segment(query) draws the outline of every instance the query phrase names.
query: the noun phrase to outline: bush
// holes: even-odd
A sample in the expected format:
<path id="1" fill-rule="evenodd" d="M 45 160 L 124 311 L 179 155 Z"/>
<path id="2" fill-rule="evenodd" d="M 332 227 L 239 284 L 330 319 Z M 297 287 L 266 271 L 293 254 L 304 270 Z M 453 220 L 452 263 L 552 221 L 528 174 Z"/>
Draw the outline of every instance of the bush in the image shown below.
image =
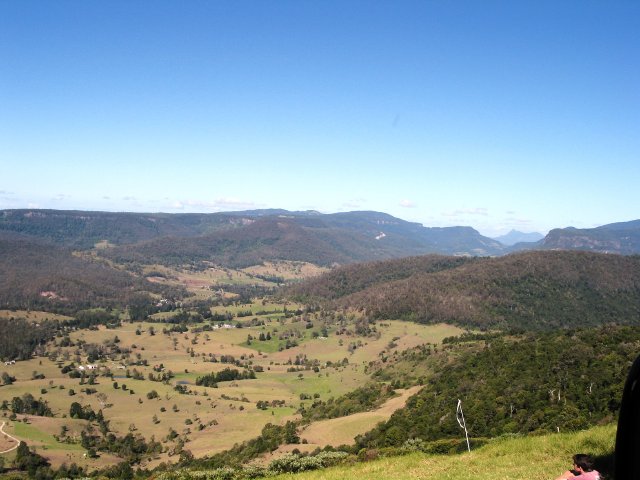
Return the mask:
<path id="1" fill-rule="evenodd" d="M 336 465 L 346 458 L 348 454 L 341 452 L 322 452 L 315 456 L 301 456 L 294 454 L 288 454 L 271 462 L 269 466 L 269 471 L 275 474 L 288 473 L 292 473 L 323 468 L 332 465 Z"/>

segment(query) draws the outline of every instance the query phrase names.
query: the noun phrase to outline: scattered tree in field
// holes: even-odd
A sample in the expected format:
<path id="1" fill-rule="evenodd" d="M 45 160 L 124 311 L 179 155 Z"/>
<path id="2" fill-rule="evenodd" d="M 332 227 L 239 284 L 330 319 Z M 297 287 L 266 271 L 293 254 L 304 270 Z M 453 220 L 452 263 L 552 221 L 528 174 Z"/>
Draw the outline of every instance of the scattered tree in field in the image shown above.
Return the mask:
<path id="1" fill-rule="evenodd" d="M 107 404 L 108 396 L 104 393 L 101 392 L 97 394 L 96 397 L 102 408 L 105 408 L 106 402 Z"/>
<path id="2" fill-rule="evenodd" d="M 16 451 L 16 455 L 14 461 L 14 465 L 18 470 L 27 471 L 30 477 L 35 477 L 36 471 L 41 467 L 45 467 L 49 466 L 48 460 L 34 452 L 30 450 L 25 442 L 21 441 Z"/>
<path id="3" fill-rule="evenodd" d="M 151 390 L 151 391 L 146 394 L 148 395 L 146 395 L 149 400 L 156 398 L 160 397 L 159 396 L 158 392 L 154 390 Z"/>
<path id="4" fill-rule="evenodd" d="M 2 381 L 3 385 L 10 385 L 15 381 L 15 377 L 14 377 L 10 375 L 6 372 L 3 372 L 1 376 Z"/>

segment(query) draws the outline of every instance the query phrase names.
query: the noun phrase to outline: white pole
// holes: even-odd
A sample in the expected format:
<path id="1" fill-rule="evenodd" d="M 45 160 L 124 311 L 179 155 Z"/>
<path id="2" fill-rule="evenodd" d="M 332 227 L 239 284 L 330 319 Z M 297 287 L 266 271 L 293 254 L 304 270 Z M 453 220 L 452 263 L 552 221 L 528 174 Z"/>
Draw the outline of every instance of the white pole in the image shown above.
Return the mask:
<path id="1" fill-rule="evenodd" d="M 470 453 L 470 444 L 466 427 L 466 425 L 462 409 L 462 404 L 460 399 L 458 399 L 457 409 L 456 413 L 456 417 L 460 427 L 464 429 L 468 450 Z"/>

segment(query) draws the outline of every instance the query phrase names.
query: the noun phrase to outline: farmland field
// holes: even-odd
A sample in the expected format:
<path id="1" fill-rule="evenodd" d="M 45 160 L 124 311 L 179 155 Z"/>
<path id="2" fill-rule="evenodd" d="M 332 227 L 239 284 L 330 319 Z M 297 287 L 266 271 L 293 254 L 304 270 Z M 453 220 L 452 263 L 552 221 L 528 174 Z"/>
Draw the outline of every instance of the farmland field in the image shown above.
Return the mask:
<path id="1" fill-rule="evenodd" d="M 34 322 L 38 322 L 46 320 L 56 320 L 60 321 L 69 320 L 73 317 L 66 316 L 48 312 L 34 311 L 20 310 L 0 310 L 0 318 L 23 318 L 29 321 Z"/>
<path id="2" fill-rule="evenodd" d="M 222 451 L 259 435 L 265 423 L 281 424 L 299 417 L 298 409 L 312 398 L 326 401 L 361 387 L 369 378 L 365 368 L 384 351 L 399 351 L 424 343 L 439 343 L 444 337 L 461 333 L 459 328 L 444 325 L 426 326 L 395 321 L 374 324 L 371 332 L 358 336 L 348 321 L 323 319 L 312 314 L 307 317 L 284 315 L 285 308 L 292 310 L 298 307 L 262 302 L 256 304 L 215 307 L 213 311 L 228 312 L 234 321 L 189 324 L 187 331 L 170 331 L 176 325 L 146 322 L 125 323 L 117 328 L 100 327 L 73 331 L 66 338 L 57 338 L 47 346 L 47 355 L 0 368 L 16 379 L 13 384 L 0 387 L 0 401 L 11 405 L 12 399 L 29 394 L 48 403 L 54 417 L 38 417 L 26 414 L 14 415 L 7 432 L 37 448 L 38 452 L 50 459 L 54 466 L 72 462 L 96 468 L 117 460 L 113 455 L 102 453 L 95 459 L 84 457 L 85 450 L 79 443 L 80 431 L 90 427 L 88 421 L 70 418 L 70 407 L 73 402 L 102 413 L 113 433 L 121 437 L 130 433 L 161 442 L 163 451 L 146 460 L 140 465 L 153 467 L 163 461 L 175 461 L 182 447 L 198 457 Z M 340 423 L 307 427 L 308 443 L 333 444 L 365 431 L 388 416 L 406 400 L 406 396 L 396 406 Z M 218 382 L 216 387 L 195 385 L 198 377 L 226 370 L 254 371 L 257 378 Z M 240 318 L 236 314 L 248 309 L 259 314 Z M 269 402 L 266 409 L 256 408 L 258 401 Z M 5 410 L 1 412 L 7 420 L 10 412 Z"/>

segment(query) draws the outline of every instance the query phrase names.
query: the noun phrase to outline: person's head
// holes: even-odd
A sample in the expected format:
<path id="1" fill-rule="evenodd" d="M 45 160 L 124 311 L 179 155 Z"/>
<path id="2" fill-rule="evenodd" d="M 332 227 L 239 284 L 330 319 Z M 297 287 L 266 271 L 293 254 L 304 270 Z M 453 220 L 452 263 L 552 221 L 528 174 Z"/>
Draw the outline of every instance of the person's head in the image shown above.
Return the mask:
<path id="1" fill-rule="evenodd" d="M 589 455 L 585 454 L 575 454 L 573 458 L 574 465 L 579 469 L 584 472 L 588 472 L 593 470 L 593 460 Z"/>

